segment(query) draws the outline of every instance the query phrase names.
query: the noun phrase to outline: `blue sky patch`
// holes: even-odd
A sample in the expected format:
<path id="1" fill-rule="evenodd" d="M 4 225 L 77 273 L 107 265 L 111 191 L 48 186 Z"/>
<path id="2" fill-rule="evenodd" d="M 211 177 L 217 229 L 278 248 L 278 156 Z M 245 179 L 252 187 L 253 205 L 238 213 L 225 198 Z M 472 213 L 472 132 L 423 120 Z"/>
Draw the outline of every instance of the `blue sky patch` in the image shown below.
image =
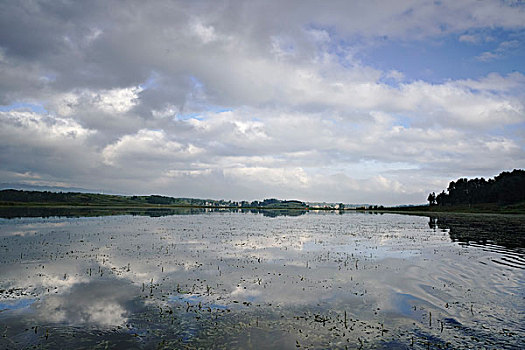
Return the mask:
<path id="1" fill-rule="evenodd" d="M 43 114 L 47 114 L 48 112 L 41 104 L 37 104 L 20 102 L 16 102 L 9 105 L 0 105 L 0 111 L 4 112 L 8 112 L 14 110 L 26 109 L 31 111 L 35 113 Z"/>
<path id="2" fill-rule="evenodd" d="M 525 48 L 522 39 L 518 40 L 524 33 L 498 30 L 488 32 L 469 34 L 452 34 L 442 38 L 416 41 L 387 40 L 362 51 L 357 55 L 365 64 L 386 72 L 393 70 L 401 71 L 405 76 L 406 81 L 412 81 L 421 80 L 432 83 L 442 83 L 448 80 L 474 79 L 483 77 L 494 72 L 504 75 L 517 71 L 525 72 Z"/>

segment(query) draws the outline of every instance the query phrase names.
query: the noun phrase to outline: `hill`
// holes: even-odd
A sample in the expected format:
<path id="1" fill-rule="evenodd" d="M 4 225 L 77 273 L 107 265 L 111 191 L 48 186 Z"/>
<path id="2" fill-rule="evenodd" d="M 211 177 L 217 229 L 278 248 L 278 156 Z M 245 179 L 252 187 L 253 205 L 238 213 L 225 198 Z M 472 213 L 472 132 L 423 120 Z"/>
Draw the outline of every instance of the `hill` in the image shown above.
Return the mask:
<path id="1" fill-rule="evenodd" d="M 112 195 L 92 193 L 70 192 L 30 191 L 11 189 L 0 190 L 0 206 L 53 206 L 57 207 L 72 206 L 101 207 L 195 207 L 222 208 L 257 208 L 280 209 L 305 209 L 307 206 L 304 202 L 293 200 L 266 199 L 262 201 L 255 201 L 251 202 L 245 201 L 240 202 L 220 200 L 187 198 L 177 198 L 158 195 L 138 196 L 132 196 Z"/>

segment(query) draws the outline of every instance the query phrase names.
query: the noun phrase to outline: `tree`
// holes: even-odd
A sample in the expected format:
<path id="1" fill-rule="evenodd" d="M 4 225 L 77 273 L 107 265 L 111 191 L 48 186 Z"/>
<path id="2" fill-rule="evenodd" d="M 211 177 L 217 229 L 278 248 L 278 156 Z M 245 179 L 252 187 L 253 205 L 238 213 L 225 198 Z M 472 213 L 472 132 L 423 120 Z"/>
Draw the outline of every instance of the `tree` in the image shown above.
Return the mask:
<path id="1" fill-rule="evenodd" d="M 429 205 L 431 206 L 435 204 L 436 204 L 436 196 L 434 192 L 430 193 L 427 199 L 429 201 Z"/>
<path id="2" fill-rule="evenodd" d="M 451 181 L 447 189 L 448 195 L 444 191 L 436 196 L 433 192 L 427 198 L 431 206 L 435 203 L 441 206 L 446 205 L 468 205 L 484 203 L 491 203 L 510 204 L 525 201 L 525 170 L 520 169 L 516 169 L 511 172 L 503 172 L 493 179 L 476 178 L 472 179 L 461 178 L 456 181 Z"/>
<path id="3" fill-rule="evenodd" d="M 441 193 L 436 196 L 436 201 L 437 205 L 442 206 L 446 204 L 447 204 L 447 200 L 448 196 L 445 192 L 444 189 Z"/>

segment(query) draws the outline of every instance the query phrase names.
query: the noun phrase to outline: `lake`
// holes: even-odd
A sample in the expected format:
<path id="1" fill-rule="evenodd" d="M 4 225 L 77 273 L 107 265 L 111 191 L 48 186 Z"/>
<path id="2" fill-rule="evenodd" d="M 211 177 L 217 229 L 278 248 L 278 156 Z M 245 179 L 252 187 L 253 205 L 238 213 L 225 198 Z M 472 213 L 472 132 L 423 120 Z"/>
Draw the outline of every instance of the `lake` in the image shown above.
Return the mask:
<path id="1" fill-rule="evenodd" d="M 76 213 L 31 211 L 25 208 L 22 212 L 0 211 L 0 303 L 0 347 L 9 349 L 28 348 L 59 349 L 82 348 L 118 349 L 175 348 L 275 349 L 372 348 L 424 349 L 465 348 L 514 349 L 524 347 L 525 336 L 525 216 L 483 215 L 424 216 L 346 212 L 212 212 L 201 210 L 171 211 L 140 210 L 124 212 Z"/>

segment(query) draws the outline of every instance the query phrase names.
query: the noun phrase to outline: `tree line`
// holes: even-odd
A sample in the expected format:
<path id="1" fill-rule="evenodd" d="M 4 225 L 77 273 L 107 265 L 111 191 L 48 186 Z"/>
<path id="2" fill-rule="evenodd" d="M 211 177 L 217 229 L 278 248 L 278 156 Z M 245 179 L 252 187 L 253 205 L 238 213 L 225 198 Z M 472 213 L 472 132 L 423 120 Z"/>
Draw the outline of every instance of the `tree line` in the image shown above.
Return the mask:
<path id="1" fill-rule="evenodd" d="M 447 194 L 444 190 L 437 195 L 434 192 L 429 194 L 428 199 L 429 205 L 448 206 L 457 205 L 489 203 L 510 204 L 525 201 L 525 170 L 520 169 L 516 169 L 511 172 L 503 172 L 491 179 L 477 178 L 473 179 L 461 178 L 456 181 L 451 181 L 447 189 Z"/>
<path id="2" fill-rule="evenodd" d="M 260 201 L 240 201 L 203 199 L 189 198 L 177 198 L 159 195 L 137 196 L 132 196 L 112 195 L 93 193 L 67 192 L 33 191 L 10 189 L 0 190 L 0 204 L 4 203 L 32 203 L 49 204 L 115 206 L 167 205 L 178 206 L 241 208 L 307 208 L 306 203 L 296 200 L 281 200 L 273 198 Z"/>

